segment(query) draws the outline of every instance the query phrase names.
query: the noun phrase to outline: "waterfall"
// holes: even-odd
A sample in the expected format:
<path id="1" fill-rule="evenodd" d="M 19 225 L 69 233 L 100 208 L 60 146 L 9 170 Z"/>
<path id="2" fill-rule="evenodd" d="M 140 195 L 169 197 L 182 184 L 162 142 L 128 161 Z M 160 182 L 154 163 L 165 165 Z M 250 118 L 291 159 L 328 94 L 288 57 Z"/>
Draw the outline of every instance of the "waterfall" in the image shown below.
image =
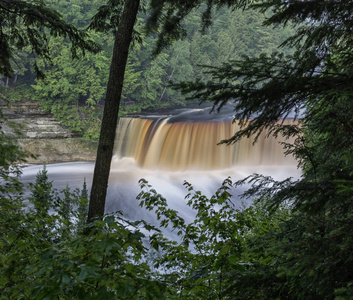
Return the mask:
<path id="1" fill-rule="evenodd" d="M 136 199 L 139 192 L 138 181 L 141 177 L 148 180 L 151 185 L 168 200 L 170 207 L 178 211 L 189 221 L 193 218 L 194 212 L 186 206 L 185 196 L 188 192 L 182 184 L 186 180 L 208 197 L 215 193 L 224 179 L 230 176 L 233 181 L 239 180 L 253 173 L 259 173 L 272 176 L 278 179 L 301 176 L 293 157 L 284 157 L 282 147 L 274 137 L 266 138 L 266 132 L 262 133 L 255 145 L 252 138 L 245 138 L 233 145 L 216 145 L 223 139 L 230 138 L 239 128 L 239 123 L 233 123 L 229 117 L 204 121 L 204 117 L 191 120 L 190 115 L 185 116 L 184 120 L 179 117 L 143 118 L 121 118 L 119 122 L 115 144 L 115 155 L 112 163 L 105 212 L 123 211 L 125 217 L 134 220 L 143 219 L 154 224 L 156 218 L 154 214 L 140 208 Z M 55 188 L 62 189 L 68 185 L 72 188 L 81 188 L 85 177 L 88 188 L 90 188 L 94 166 L 94 162 L 72 162 L 47 165 L 49 179 L 54 180 Z M 35 175 L 42 166 L 31 165 L 25 169 L 22 178 L 24 183 L 34 182 Z M 237 207 L 241 205 L 241 201 L 238 196 L 246 189 L 238 187 L 229 191 L 234 197 L 234 202 Z M 285 120 L 288 124 L 293 121 Z M 207 113 L 205 119 L 210 118 Z"/>
<path id="2" fill-rule="evenodd" d="M 244 138 L 235 144 L 228 146 L 224 144 L 217 145 L 221 140 L 229 138 L 239 129 L 239 122 L 233 122 L 229 119 L 218 121 L 179 122 L 169 123 L 167 118 L 151 119 L 145 118 L 120 118 L 115 145 L 115 158 L 132 157 L 138 165 L 145 169 L 153 169 L 174 171 L 185 170 L 218 170 L 240 166 L 277 166 L 292 165 L 296 163 L 293 158 L 284 156 L 283 149 L 278 140 L 273 137 L 266 137 L 267 133 L 263 131 L 254 145 L 254 138 Z M 291 120 L 284 121 L 289 124 Z"/>

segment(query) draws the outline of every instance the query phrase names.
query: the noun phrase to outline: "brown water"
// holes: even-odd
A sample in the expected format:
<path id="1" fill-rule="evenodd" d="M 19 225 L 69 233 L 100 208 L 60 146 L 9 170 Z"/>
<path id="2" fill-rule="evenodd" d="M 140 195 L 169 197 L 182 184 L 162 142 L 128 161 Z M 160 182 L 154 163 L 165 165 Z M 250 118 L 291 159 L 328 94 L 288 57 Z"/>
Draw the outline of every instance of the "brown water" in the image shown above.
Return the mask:
<path id="1" fill-rule="evenodd" d="M 189 181 L 197 189 L 208 197 L 215 193 L 224 179 L 230 176 L 234 182 L 254 173 L 259 173 L 273 176 L 277 179 L 301 176 L 297 169 L 295 160 L 290 157 L 284 157 L 282 146 L 273 138 L 265 138 L 265 131 L 260 137 L 258 142 L 253 145 L 253 139 L 244 139 L 234 145 L 229 146 L 216 144 L 221 140 L 230 137 L 235 131 L 239 129 L 239 125 L 228 120 L 209 122 L 180 122 L 168 123 L 167 117 L 157 120 L 137 118 L 121 118 L 119 123 L 115 148 L 115 154 L 112 163 L 106 206 L 106 212 L 123 211 L 125 216 L 134 220 L 142 218 L 151 222 L 155 222 L 155 215 L 140 208 L 136 199 L 139 192 L 138 179 L 145 178 L 160 193 L 167 199 L 170 206 L 178 211 L 189 221 L 193 218 L 194 213 L 186 204 L 185 196 L 188 192 L 183 185 L 184 180 Z M 61 189 L 67 186 L 81 188 L 85 178 L 89 189 L 90 188 L 94 164 L 85 161 L 47 165 L 49 179 L 54 181 L 55 188 Z M 24 169 L 23 179 L 25 183 L 34 182 L 35 175 L 42 166 L 32 165 Z M 234 203 L 237 207 L 241 205 L 241 201 L 238 196 L 245 188 L 228 191 L 234 196 Z"/>
<path id="2" fill-rule="evenodd" d="M 129 157 L 134 159 L 138 166 L 147 169 L 155 169 L 172 171 L 183 170 L 217 170 L 231 168 L 235 166 L 282 166 L 296 164 L 293 158 L 284 156 L 282 147 L 274 137 L 266 137 L 267 132 L 263 132 L 255 144 L 253 138 L 244 138 L 234 145 L 226 146 L 225 144 L 217 145 L 221 140 L 229 138 L 239 129 L 239 124 L 230 120 L 211 122 L 184 122 L 168 123 L 168 118 L 156 120 L 137 118 L 121 118 L 118 127 L 115 151 L 116 158 Z M 286 123 L 293 122 L 287 119 Z"/>

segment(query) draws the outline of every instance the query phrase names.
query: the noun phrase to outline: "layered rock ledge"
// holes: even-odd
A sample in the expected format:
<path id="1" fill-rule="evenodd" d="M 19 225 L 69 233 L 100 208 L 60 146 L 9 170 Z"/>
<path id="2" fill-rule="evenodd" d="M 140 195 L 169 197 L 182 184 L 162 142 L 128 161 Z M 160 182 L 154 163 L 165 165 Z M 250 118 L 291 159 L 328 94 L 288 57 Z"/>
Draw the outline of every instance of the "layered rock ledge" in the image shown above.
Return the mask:
<path id="1" fill-rule="evenodd" d="M 43 111 L 39 108 L 37 102 L 18 102 L 8 106 L 0 103 L 0 107 L 7 120 L 2 126 L 4 133 L 17 138 L 20 145 L 31 154 L 35 155 L 36 158 L 28 158 L 28 163 L 39 164 L 44 164 L 75 161 L 94 161 L 96 154 L 95 146 L 91 142 L 83 141 L 78 133 L 70 131 L 67 127 L 63 125 L 49 113 Z"/>

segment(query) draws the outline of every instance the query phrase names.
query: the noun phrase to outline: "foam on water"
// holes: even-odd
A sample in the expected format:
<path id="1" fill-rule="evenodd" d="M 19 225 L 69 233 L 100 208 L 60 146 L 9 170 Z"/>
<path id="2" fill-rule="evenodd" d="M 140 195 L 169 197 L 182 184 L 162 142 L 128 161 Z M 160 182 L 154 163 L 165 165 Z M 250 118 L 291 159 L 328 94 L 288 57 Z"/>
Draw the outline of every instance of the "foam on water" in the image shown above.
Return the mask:
<path id="1" fill-rule="evenodd" d="M 172 208 L 178 210 L 185 219 L 191 219 L 194 214 L 186 205 L 185 196 L 188 192 L 183 185 L 185 180 L 191 183 L 195 190 L 199 190 L 208 197 L 214 194 L 225 178 L 230 176 L 234 183 L 253 173 L 258 173 L 272 176 L 276 179 L 301 176 L 292 157 L 284 157 L 282 148 L 274 138 L 267 139 L 265 131 L 254 146 L 252 138 L 242 140 L 235 145 L 227 146 L 223 145 L 217 146 L 218 141 L 230 137 L 239 127 L 237 122 L 232 122 L 230 116 L 223 116 L 218 120 L 213 119 L 209 122 L 204 121 L 205 113 L 201 111 L 201 118 L 198 118 L 199 111 L 193 111 L 192 122 L 183 122 L 190 119 L 190 115 L 182 113 L 179 117 L 149 118 L 120 118 L 115 145 L 115 155 L 112 161 L 106 204 L 106 213 L 122 211 L 127 218 L 134 220 L 143 218 L 148 221 L 155 222 L 155 215 L 139 207 L 136 197 L 140 191 L 138 184 L 139 179 L 144 178 L 161 194 L 165 197 Z M 94 167 L 94 162 L 73 162 L 47 165 L 49 179 L 54 181 L 54 186 L 58 189 L 64 189 L 67 185 L 73 188 L 81 188 L 85 178 L 88 188 L 90 189 Z M 29 165 L 24 170 L 22 178 L 24 183 L 34 182 L 36 175 L 43 165 Z M 246 187 L 236 190 L 232 189 L 233 201 L 237 207 L 241 205 L 238 195 L 242 193 Z M 285 120 L 289 125 L 293 120 Z"/>
<path id="2" fill-rule="evenodd" d="M 132 158 L 115 158 L 112 164 L 112 170 L 110 176 L 106 205 L 106 213 L 119 211 L 123 212 L 125 217 L 132 220 L 144 219 L 147 221 L 154 223 L 156 218 L 152 212 L 148 212 L 141 208 L 136 198 L 140 191 L 138 183 L 139 179 L 143 178 L 147 180 L 160 194 L 166 198 L 171 208 L 175 209 L 180 212 L 183 217 L 189 220 L 195 215 L 186 205 L 185 196 L 188 192 L 183 185 L 185 179 L 194 186 L 195 190 L 199 190 L 208 197 L 214 194 L 226 177 L 230 176 L 234 182 L 254 173 L 260 173 L 272 176 L 277 179 L 283 179 L 289 177 L 298 177 L 300 173 L 295 166 L 272 166 L 251 167 L 239 166 L 228 169 L 213 171 L 165 171 L 144 169 L 138 166 Z M 94 167 L 94 163 L 88 162 L 73 162 L 69 163 L 51 164 L 46 166 L 48 173 L 49 179 L 54 181 L 54 186 L 59 190 L 64 188 L 68 185 L 72 188 L 81 188 L 85 178 L 89 189 L 90 189 Z M 42 165 L 29 165 L 24 170 L 22 178 L 24 183 L 34 182 L 35 176 L 43 167 Z M 239 207 L 242 204 L 238 197 L 245 188 L 231 191 L 235 205 Z"/>

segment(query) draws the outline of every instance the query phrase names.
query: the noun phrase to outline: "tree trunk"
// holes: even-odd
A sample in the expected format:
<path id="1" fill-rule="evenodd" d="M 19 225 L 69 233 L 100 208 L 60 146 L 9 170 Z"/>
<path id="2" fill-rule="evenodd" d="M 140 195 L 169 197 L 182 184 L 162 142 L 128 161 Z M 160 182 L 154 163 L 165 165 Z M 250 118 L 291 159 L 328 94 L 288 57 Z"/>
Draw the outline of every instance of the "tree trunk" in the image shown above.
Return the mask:
<path id="1" fill-rule="evenodd" d="M 107 192 L 110 169 L 113 152 L 116 129 L 117 125 L 119 108 L 123 84 L 125 69 L 128 56 L 129 48 L 132 37 L 133 28 L 136 18 L 140 0 L 126 0 L 118 29 L 115 35 L 115 40 L 109 78 L 108 82 L 104 109 L 101 129 L 93 178 L 87 223 L 92 222 L 94 218 L 102 218 L 104 214 L 105 204 L 105 200 Z"/>

